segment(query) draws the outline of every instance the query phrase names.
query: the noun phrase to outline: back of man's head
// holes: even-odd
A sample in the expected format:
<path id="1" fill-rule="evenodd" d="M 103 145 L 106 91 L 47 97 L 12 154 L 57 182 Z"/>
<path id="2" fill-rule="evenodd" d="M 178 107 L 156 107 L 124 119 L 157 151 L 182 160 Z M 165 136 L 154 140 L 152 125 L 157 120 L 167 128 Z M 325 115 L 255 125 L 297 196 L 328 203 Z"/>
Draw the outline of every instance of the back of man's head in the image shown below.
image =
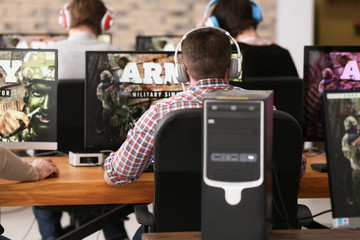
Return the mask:
<path id="1" fill-rule="evenodd" d="M 230 65 L 231 55 L 231 46 L 229 37 L 223 32 L 214 28 L 200 28 L 189 33 L 183 41 L 181 45 L 182 60 L 190 75 L 196 80 L 208 78 L 224 78 Z"/>
<path id="2" fill-rule="evenodd" d="M 93 29 L 93 30 L 98 36 L 102 32 L 101 25 L 101 21 L 107 10 L 104 4 L 101 0 L 74 0 L 69 3 L 68 9 L 71 14 L 71 28 L 77 27 L 85 25 Z"/>

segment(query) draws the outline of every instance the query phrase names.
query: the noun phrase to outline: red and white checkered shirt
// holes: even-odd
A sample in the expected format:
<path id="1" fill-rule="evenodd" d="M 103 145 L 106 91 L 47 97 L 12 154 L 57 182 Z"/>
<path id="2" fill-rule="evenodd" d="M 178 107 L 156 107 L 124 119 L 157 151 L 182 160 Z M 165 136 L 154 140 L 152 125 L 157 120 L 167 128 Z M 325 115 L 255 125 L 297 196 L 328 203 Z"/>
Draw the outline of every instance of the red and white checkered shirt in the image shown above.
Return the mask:
<path id="1" fill-rule="evenodd" d="M 153 159 L 153 146 L 155 129 L 157 124 L 162 117 L 169 112 L 179 109 L 196 108 L 202 108 L 202 101 L 205 95 L 217 90 L 242 90 L 241 88 L 232 86 L 226 83 L 221 79 L 204 79 L 199 81 L 193 86 L 168 99 L 159 102 L 149 108 L 140 118 L 135 125 L 128 133 L 126 141 L 121 146 L 117 152 L 111 154 L 105 161 L 104 166 L 108 176 L 112 182 L 122 185 L 132 182 L 137 179 L 150 163 Z"/>

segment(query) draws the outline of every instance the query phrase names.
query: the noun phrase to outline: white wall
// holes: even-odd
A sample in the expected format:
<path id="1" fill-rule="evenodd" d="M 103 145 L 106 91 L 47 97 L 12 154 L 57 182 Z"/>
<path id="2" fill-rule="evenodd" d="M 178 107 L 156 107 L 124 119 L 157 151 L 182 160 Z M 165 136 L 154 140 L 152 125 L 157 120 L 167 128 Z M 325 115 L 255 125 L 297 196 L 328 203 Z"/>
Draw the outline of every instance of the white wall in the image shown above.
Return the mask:
<path id="1" fill-rule="evenodd" d="M 314 45 L 314 0 L 277 0 L 277 9 L 276 32 L 276 43 L 285 48 L 289 50 L 294 60 L 298 73 L 301 78 L 303 77 L 303 65 L 304 45 Z"/>

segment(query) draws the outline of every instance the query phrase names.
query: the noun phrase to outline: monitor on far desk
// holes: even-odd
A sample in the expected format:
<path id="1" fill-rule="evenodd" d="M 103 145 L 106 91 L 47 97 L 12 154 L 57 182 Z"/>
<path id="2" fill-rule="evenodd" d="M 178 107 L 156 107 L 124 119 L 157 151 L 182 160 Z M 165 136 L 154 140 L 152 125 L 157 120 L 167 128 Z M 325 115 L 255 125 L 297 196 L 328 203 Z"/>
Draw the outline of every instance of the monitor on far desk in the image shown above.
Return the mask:
<path id="1" fill-rule="evenodd" d="M 360 120 L 360 88 L 359 90 L 325 91 L 323 95 L 323 107 L 326 141 L 326 154 L 328 166 L 332 210 L 334 227 L 345 228 L 360 228 L 360 128 L 359 124 Z"/>

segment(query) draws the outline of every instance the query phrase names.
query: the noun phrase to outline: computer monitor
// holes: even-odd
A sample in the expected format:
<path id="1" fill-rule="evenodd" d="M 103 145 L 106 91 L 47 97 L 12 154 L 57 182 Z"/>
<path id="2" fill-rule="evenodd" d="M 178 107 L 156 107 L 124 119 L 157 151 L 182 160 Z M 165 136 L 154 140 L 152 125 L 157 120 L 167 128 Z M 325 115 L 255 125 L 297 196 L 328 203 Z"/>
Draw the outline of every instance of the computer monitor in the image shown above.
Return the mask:
<path id="1" fill-rule="evenodd" d="M 57 133 L 56 129 L 57 123 L 57 50 L 4 49 L 0 49 L 0 130 L 1 134 L 0 139 L 0 144 L 12 149 L 57 150 Z"/>
<path id="2" fill-rule="evenodd" d="M 326 89 L 338 90 L 357 89 L 360 87 L 360 77 L 359 66 L 358 64 L 360 60 L 360 46 L 304 46 L 304 99 L 303 118 L 304 140 L 307 141 L 311 141 L 315 142 L 319 141 L 324 142 L 323 119 L 321 108 L 321 94 Z"/>
<path id="3" fill-rule="evenodd" d="M 230 85 L 238 86 L 245 89 L 252 90 L 274 90 L 274 105 L 278 110 L 286 112 L 290 114 L 302 125 L 302 121 L 303 87 L 303 80 L 297 77 L 290 77 L 248 77 L 242 80 L 234 79 L 230 80 Z"/>
<path id="4" fill-rule="evenodd" d="M 139 51 L 149 50 L 160 51 L 175 51 L 177 45 L 180 41 L 182 37 L 181 35 L 158 35 L 156 36 L 137 36 L 136 39 L 136 45 L 135 49 Z"/>
<path id="5" fill-rule="evenodd" d="M 7 34 L 0 34 L 0 48 L 24 48 L 39 49 L 43 49 L 48 48 L 48 44 L 62 40 L 64 40 L 68 37 L 68 33 L 39 33 L 35 34 L 25 33 L 19 33 L 15 34 L 9 33 Z M 98 41 L 104 42 L 111 43 L 112 38 L 110 33 L 103 33 L 98 36 Z"/>
<path id="6" fill-rule="evenodd" d="M 113 150 L 117 150 L 126 138 L 128 130 L 132 128 L 141 115 L 153 104 L 162 99 L 171 97 L 181 90 L 182 92 L 182 87 L 175 77 L 174 56 L 174 52 L 168 52 L 164 51 L 160 52 L 154 51 L 139 52 L 133 51 L 110 52 L 88 51 L 86 55 L 85 107 L 85 147 L 87 151 Z"/>
<path id="7" fill-rule="evenodd" d="M 338 91 L 325 91 L 323 95 L 323 108 L 326 138 L 326 156 L 328 167 L 332 209 L 333 221 L 334 227 L 360 228 L 360 150 L 359 146 L 360 142 L 360 128 L 359 124 L 360 118 L 360 90 L 346 90 Z"/>

